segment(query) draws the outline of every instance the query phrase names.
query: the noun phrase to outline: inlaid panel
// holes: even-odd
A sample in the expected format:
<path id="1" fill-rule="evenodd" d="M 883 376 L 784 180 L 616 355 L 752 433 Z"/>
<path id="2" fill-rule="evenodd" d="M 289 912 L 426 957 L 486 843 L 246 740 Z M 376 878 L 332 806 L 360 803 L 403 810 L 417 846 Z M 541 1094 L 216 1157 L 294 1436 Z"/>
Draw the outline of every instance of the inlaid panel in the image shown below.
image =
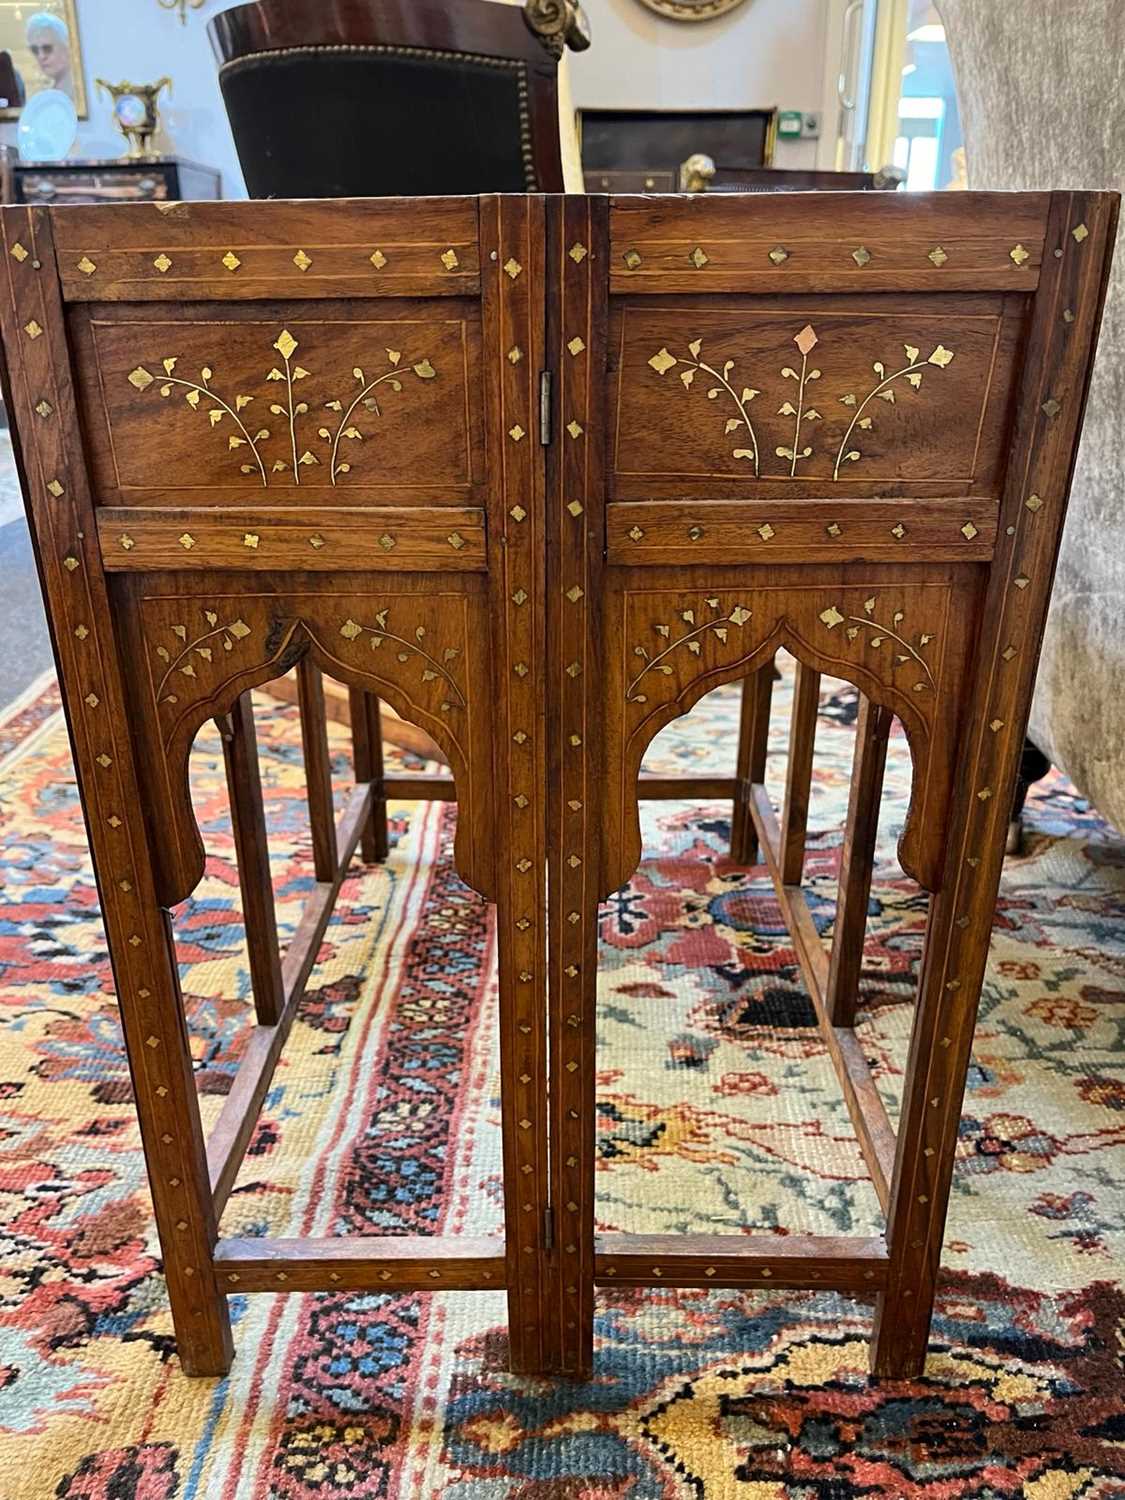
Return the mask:
<path id="1" fill-rule="evenodd" d="M 479 312 L 472 304 L 446 298 L 439 302 L 305 303 L 265 316 L 248 307 L 191 306 L 189 311 L 135 306 L 96 307 L 76 319 L 85 416 L 92 435 L 97 497 L 101 504 L 153 504 L 179 497 L 179 504 L 262 504 L 267 489 L 274 503 L 336 505 L 371 495 L 384 503 L 461 503 L 476 478 L 474 453 L 479 446 Z"/>
<path id="2" fill-rule="evenodd" d="M 1024 298 L 1018 295 L 949 297 L 902 296 L 882 307 L 878 298 L 853 297 L 628 299 L 617 305 L 612 338 L 616 367 L 612 394 L 615 495 L 626 499 L 672 498 L 685 491 L 717 498 L 737 492 L 792 497 L 997 494 Z"/>

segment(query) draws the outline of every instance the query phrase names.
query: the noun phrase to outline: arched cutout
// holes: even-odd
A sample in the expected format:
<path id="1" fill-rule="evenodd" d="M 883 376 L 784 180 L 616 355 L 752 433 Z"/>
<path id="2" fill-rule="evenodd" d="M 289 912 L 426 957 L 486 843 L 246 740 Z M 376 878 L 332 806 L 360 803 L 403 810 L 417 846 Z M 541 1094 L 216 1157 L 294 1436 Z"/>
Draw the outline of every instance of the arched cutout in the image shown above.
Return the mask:
<path id="1" fill-rule="evenodd" d="M 626 650 L 607 672 L 607 837 L 602 885 L 603 896 L 623 885 L 637 866 L 641 853 L 636 781 L 645 750 L 661 728 L 687 712 L 707 691 L 752 674 L 781 647 L 810 668 L 851 682 L 873 701 L 890 709 L 903 723 L 914 764 L 910 803 L 898 850 L 901 866 L 927 890 L 939 888 L 944 858 L 944 811 L 951 796 L 971 610 L 956 607 L 954 584 L 942 579 L 926 627 L 906 628 L 906 603 L 895 586 L 881 583 L 847 588 L 787 590 L 782 586 L 700 595 L 698 591 L 646 591 L 616 596 L 612 607 L 619 613 L 610 630 L 626 643 Z"/>
<path id="2" fill-rule="evenodd" d="M 203 876 L 204 848 L 190 800 L 188 761 L 194 738 L 206 720 L 226 713 L 242 693 L 284 674 L 306 655 L 329 676 L 349 686 L 378 694 L 404 719 L 422 726 L 443 750 L 456 782 L 460 806 L 454 864 L 465 883 L 492 900 L 491 842 L 479 834 L 491 819 L 491 745 L 481 707 L 487 698 L 487 627 L 469 628 L 476 601 L 456 594 L 457 608 L 449 608 L 450 600 L 404 591 L 376 605 L 361 596 L 258 596 L 230 599 L 141 598 L 129 619 L 129 633 L 149 666 L 147 690 L 137 688 L 133 725 L 141 744 L 160 902 L 170 906 L 190 893 Z M 183 619 L 193 613 L 205 629 L 188 629 Z"/>

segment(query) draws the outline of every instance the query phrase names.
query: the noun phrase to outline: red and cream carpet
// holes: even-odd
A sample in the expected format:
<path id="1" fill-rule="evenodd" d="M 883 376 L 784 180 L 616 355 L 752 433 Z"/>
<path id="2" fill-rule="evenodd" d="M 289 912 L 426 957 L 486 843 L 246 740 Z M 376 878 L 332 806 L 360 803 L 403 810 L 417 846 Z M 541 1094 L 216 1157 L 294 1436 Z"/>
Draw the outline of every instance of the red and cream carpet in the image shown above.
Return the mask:
<path id="1" fill-rule="evenodd" d="M 865 1377 L 869 1308 L 828 1293 L 608 1292 L 599 1298 L 595 1379 L 576 1385 L 507 1375 L 503 1299 L 495 1294 L 266 1296 L 233 1299 L 237 1360 L 227 1380 L 183 1378 L 174 1350 L 104 943 L 56 689 L 42 683 L 0 721 L 0 1229 L 0 1496 L 5 1500 L 331 1500 L 387 1496 L 400 1500 L 901 1500 L 1100 1500 L 1125 1493 L 1125 844 L 1056 777 L 1032 793 L 1026 853 L 1008 862 L 969 1084 L 931 1357 L 922 1381 L 874 1386 Z M 869 1233 L 880 1217 L 764 872 L 735 869 L 727 858 L 728 806 L 648 808 L 645 864 L 604 911 L 599 1013 L 599 1225 L 608 1230 Z M 224 1233 L 493 1233 L 501 1223 L 492 916 L 450 866 L 452 807 L 396 806 L 389 864 L 348 879 L 224 1222 Z M 215 1118 L 247 1032 L 249 987 L 218 740 L 209 729 L 194 753 L 195 804 L 211 857 L 205 881 L 176 917 L 203 1114 Z M 910 777 L 905 743 L 893 740 L 865 968 L 862 1040 L 892 1107 L 899 1091 L 925 901 L 892 860 Z M 311 876 L 296 711 L 260 698 L 259 729 L 280 926 L 290 932 Z M 807 881 L 821 931 L 830 931 L 855 705 L 851 689 L 827 682 L 821 708 Z M 732 759 L 738 700 L 725 689 L 661 735 L 648 764 L 663 771 L 721 769 Z M 771 777 L 783 771 L 785 682 L 779 696 Z M 346 737 L 333 729 L 341 786 L 348 776 Z"/>

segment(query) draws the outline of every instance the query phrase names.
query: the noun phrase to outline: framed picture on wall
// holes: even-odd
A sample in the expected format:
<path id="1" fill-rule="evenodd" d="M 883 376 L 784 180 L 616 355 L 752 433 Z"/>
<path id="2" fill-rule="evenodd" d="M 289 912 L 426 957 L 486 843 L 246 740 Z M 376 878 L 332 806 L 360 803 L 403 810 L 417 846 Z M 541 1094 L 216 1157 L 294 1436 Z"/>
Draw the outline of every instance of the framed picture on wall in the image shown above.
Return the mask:
<path id="1" fill-rule="evenodd" d="M 88 118 L 87 98 L 74 0 L 31 0 L 24 5 L 0 5 L 0 96 L 7 100 L 0 110 L 0 119 L 16 119 L 29 98 L 47 89 L 58 89 L 72 100 L 79 118 Z"/>

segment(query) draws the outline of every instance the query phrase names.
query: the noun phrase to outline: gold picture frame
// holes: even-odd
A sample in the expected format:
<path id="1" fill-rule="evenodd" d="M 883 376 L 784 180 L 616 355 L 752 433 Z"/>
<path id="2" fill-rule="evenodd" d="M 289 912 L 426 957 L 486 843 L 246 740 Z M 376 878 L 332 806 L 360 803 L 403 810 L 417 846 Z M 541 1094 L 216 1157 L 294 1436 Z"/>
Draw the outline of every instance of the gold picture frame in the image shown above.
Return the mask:
<path id="1" fill-rule="evenodd" d="M 17 9 L 0 8 L 0 51 L 9 53 L 18 84 L 23 86 L 25 98 L 0 109 L 0 120 L 17 120 L 25 102 L 44 89 L 63 85 L 63 91 L 71 93 L 79 119 L 88 119 L 89 110 L 75 0 L 29 0 L 28 4 Z M 55 81 L 48 70 L 58 66 L 58 53 L 46 57 L 46 68 L 40 65 L 39 55 L 31 49 L 50 42 L 50 36 L 37 40 L 31 36 L 32 21 L 44 15 L 65 27 L 68 68 Z M 58 33 L 57 24 L 40 27 L 41 32 Z"/>

